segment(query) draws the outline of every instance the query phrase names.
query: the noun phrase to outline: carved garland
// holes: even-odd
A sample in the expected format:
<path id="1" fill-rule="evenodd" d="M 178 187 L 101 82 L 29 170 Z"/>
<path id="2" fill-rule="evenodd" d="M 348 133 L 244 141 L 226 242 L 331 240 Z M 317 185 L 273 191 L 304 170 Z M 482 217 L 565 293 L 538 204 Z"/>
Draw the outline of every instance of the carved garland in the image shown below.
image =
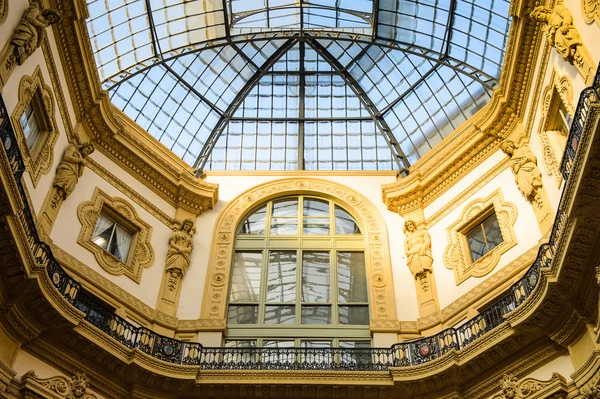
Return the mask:
<path id="1" fill-rule="evenodd" d="M 77 213 L 82 226 L 77 242 L 85 248 L 91 251 L 102 268 L 109 273 L 115 275 L 125 275 L 139 283 L 143 269 L 151 266 L 154 260 L 154 252 L 150 242 L 152 227 L 140 219 L 133 207 L 123 199 L 111 197 L 97 187 L 91 201 L 84 202 L 79 205 Z M 116 217 L 117 221 L 129 226 L 135 231 L 127 260 L 123 262 L 91 241 L 92 234 L 100 213 L 104 209 Z"/>
<path id="2" fill-rule="evenodd" d="M 590 24 L 595 21 L 600 26 L 600 0 L 582 0 L 582 7 L 584 19 L 586 23 Z"/>
<path id="3" fill-rule="evenodd" d="M 343 185 L 325 180 L 306 178 L 295 178 L 272 181 L 255 187 L 233 199 L 221 213 L 215 225 L 209 262 L 209 267 L 203 299 L 201 318 L 205 321 L 220 321 L 215 325 L 225 327 L 224 323 L 235 234 L 236 227 L 246 214 L 258 204 L 280 196 L 295 195 L 315 195 L 334 200 L 353 214 L 363 230 L 366 241 L 365 256 L 370 289 L 371 329 L 385 330 L 389 327 L 397 328 L 395 301 L 386 225 L 376 207 L 361 194 Z"/>
<path id="4" fill-rule="evenodd" d="M 34 187 L 36 186 L 40 179 L 42 174 L 46 174 L 50 171 L 53 161 L 54 147 L 58 137 L 58 129 L 56 123 L 54 112 L 54 101 L 51 94 L 52 88 L 44 83 L 41 70 L 38 65 L 32 76 L 24 76 L 20 81 L 18 97 L 18 102 L 11 116 L 12 124 L 18 139 L 19 145 L 30 174 Z M 20 120 L 27 106 L 29 105 L 36 95 L 39 95 L 42 103 L 38 110 L 45 115 L 38 115 L 45 121 L 46 129 L 42 130 L 40 138 L 34 149 L 34 154 L 28 147 L 24 133 L 22 129 Z"/>
<path id="5" fill-rule="evenodd" d="M 443 260 L 446 267 L 454 271 L 457 286 L 470 277 L 482 277 L 488 274 L 497 266 L 501 255 L 517 244 L 514 227 L 517 217 L 517 206 L 509 202 L 505 202 L 500 187 L 485 199 L 477 199 L 466 206 L 462 213 L 460 219 L 447 228 L 448 244 L 445 250 Z M 482 216 L 492 209 L 495 211 L 500 226 L 503 242 L 475 262 L 470 261 L 470 254 L 465 235 L 476 223 L 483 221 Z"/>
<path id="6" fill-rule="evenodd" d="M 544 88 L 542 97 L 543 101 L 542 118 L 539 134 L 541 145 L 542 145 L 544 166 L 547 174 L 553 176 L 559 186 L 562 181 L 562 176 L 560 172 L 560 165 L 562 154 L 557 154 L 551 144 L 549 135 L 548 126 L 551 116 L 549 113 L 552 107 L 554 101 L 561 101 L 564 105 L 569 115 L 574 115 L 573 96 L 573 90 L 572 83 L 569 77 L 565 75 L 561 77 L 556 71 L 552 71 L 550 84 Z M 555 89 L 558 94 L 558 99 L 554 95 Z"/>

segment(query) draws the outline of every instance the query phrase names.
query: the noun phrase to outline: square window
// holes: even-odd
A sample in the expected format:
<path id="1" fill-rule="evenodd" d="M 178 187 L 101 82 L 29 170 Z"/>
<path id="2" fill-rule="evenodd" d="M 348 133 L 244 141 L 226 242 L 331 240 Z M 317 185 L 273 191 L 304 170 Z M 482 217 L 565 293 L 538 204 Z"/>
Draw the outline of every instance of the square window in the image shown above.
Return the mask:
<path id="1" fill-rule="evenodd" d="M 124 263 L 126 262 L 129 254 L 129 250 L 133 239 L 133 233 L 124 228 L 104 213 L 100 213 L 91 237 L 92 242 L 115 257 L 119 260 Z"/>
<path id="2" fill-rule="evenodd" d="M 44 141 L 45 137 L 47 137 L 50 130 L 50 124 L 44 108 L 41 93 L 37 89 L 33 96 L 25 108 L 19 119 L 19 123 L 24 136 L 27 147 L 33 159 L 37 158 Z"/>
<path id="3" fill-rule="evenodd" d="M 501 231 L 496 214 L 493 213 L 468 232 L 466 236 L 469 247 L 472 262 L 475 262 L 503 242 Z"/>

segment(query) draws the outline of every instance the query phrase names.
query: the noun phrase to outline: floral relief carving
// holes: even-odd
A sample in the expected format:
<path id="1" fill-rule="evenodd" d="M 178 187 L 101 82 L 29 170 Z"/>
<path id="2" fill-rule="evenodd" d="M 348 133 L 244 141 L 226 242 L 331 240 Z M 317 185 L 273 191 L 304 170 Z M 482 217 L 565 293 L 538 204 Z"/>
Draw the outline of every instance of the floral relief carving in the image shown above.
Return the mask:
<path id="1" fill-rule="evenodd" d="M 77 373 L 71 378 L 59 376 L 48 378 L 39 378 L 34 371 L 29 371 L 20 378 L 24 384 L 24 389 L 43 395 L 48 398 L 83 399 L 97 399 L 96 395 L 88 392 L 89 380 L 85 373 Z"/>
<path id="2" fill-rule="evenodd" d="M 395 303 L 392 280 L 387 232 L 384 222 L 376 207 L 359 193 L 337 183 L 316 179 L 291 178 L 268 182 L 249 190 L 231 201 L 218 217 L 213 234 L 215 244 L 212 248 L 209 260 L 210 267 L 207 277 L 201 315 L 202 320 L 225 320 L 226 294 L 229 283 L 234 241 L 235 228 L 245 215 L 259 202 L 264 202 L 279 196 L 311 194 L 321 196 L 328 196 L 334 198 L 358 217 L 359 224 L 365 229 L 367 270 L 369 274 L 370 290 L 372 308 L 371 321 L 395 319 Z M 253 201 L 247 200 L 253 197 Z"/>
<path id="3" fill-rule="evenodd" d="M 564 397 L 562 396 L 552 396 L 556 394 L 566 394 L 566 379 L 557 373 L 553 373 L 552 377 L 547 381 L 543 381 L 532 378 L 526 378 L 520 381 L 515 376 L 508 374 L 504 374 L 500 383 L 501 393 L 494 396 L 492 399 L 520 399 L 535 398 Z"/>
<path id="4" fill-rule="evenodd" d="M 32 76 L 24 76 L 21 80 L 19 85 L 18 102 L 11 116 L 13 127 L 18 138 L 20 148 L 29 171 L 34 186 L 36 186 L 40 179 L 42 174 L 46 174 L 50 171 L 53 161 L 54 148 L 58 137 L 58 130 L 55 119 L 54 106 L 54 101 L 52 95 L 52 88 L 44 83 L 41 70 L 38 66 Z M 32 152 L 27 143 L 21 124 L 21 117 L 30 103 L 35 100 L 35 96 L 39 96 L 40 107 L 37 109 L 44 115 L 40 115 L 40 122 L 44 122 L 41 127 L 41 135 Z"/>
<path id="5" fill-rule="evenodd" d="M 477 199 L 467 205 L 458 220 L 447 228 L 448 244 L 444 252 L 443 260 L 446 268 L 454 270 L 456 284 L 458 285 L 470 277 L 482 277 L 488 274 L 498 265 L 501 255 L 517 244 L 514 227 L 517 217 L 517 206 L 504 200 L 501 190 L 498 189 L 485 199 Z M 469 250 L 465 235 L 481 217 L 492 211 L 496 214 L 503 239 L 503 242 L 474 262 L 471 259 Z"/>
<path id="6" fill-rule="evenodd" d="M 79 205 L 77 213 L 82 228 L 78 238 L 78 243 L 93 253 L 99 265 L 107 272 L 114 275 L 125 275 L 139 283 L 143 269 L 151 266 L 154 260 L 154 251 L 150 243 L 152 227 L 147 223 L 141 220 L 132 206 L 123 199 L 111 197 L 97 187 L 91 201 L 84 202 Z M 93 231 L 102 209 L 107 209 L 119 220 L 126 221 L 132 228 L 134 232 L 127 260 L 123 262 L 91 241 Z"/>
<path id="7" fill-rule="evenodd" d="M 586 23 L 590 24 L 595 21 L 600 26 L 600 0 L 582 0 L 582 7 L 584 19 Z"/>

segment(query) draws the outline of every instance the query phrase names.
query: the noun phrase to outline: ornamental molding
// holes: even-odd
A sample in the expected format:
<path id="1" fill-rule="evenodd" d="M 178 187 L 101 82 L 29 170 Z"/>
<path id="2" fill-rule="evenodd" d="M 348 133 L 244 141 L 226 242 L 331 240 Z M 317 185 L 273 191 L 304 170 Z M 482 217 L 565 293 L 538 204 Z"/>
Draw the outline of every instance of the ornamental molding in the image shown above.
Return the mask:
<path id="1" fill-rule="evenodd" d="M 519 129 L 520 123 L 525 114 L 528 96 L 534 83 L 535 69 L 529 66 L 535 65 L 541 49 L 543 33 L 530 18 L 522 18 L 533 8 L 531 4 L 513 2 L 509 13 L 513 16 L 518 16 L 513 21 L 506 50 L 503 70 L 498 88 L 494 92 L 489 104 L 472 117 L 469 122 L 444 140 L 442 144 L 430 151 L 410 169 L 411 174 L 406 178 L 382 186 L 382 199 L 388 210 L 398 213 L 403 216 L 416 209 L 425 207 L 438 198 L 456 183 L 498 150 L 500 141 Z"/>
<path id="2" fill-rule="evenodd" d="M 440 311 L 441 322 L 447 325 L 452 325 L 458 323 L 460 319 L 467 315 L 463 314 L 471 308 L 479 308 L 506 290 L 506 283 L 512 282 L 514 277 L 518 275 L 529 267 L 535 261 L 539 248 L 540 244 L 536 244 L 520 256 L 487 278 L 482 282 L 468 292 L 452 302 Z"/>
<path id="3" fill-rule="evenodd" d="M 314 178 L 292 178 L 271 181 L 249 189 L 230 201 L 220 214 L 215 224 L 208 270 L 201 311 L 201 319 L 225 319 L 226 306 L 236 229 L 245 216 L 258 205 L 274 198 L 292 195 L 314 195 L 336 201 L 353 215 L 361 227 L 365 241 L 365 256 L 370 292 L 371 323 L 376 327 L 388 328 L 387 321 L 396 319 L 395 298 L 392 275 L 386 224 L 375 205 L 360 193 L 338 183 Z"/>
<path id="4" fill-rule="evenodd" d="M 52 93 L 54 89 L 45 83 L 40 67 L 38 65 L 31 76 L 23 76 L 20 82 L 18 92 L 18 102 L 13 111 L 11 118 L 12 125 L 26 166 L 29 172 L 34 187 L 36 187 L 42 175 L 48 173 L 51 169 L 54 157 L 54 148 L 58 139 L 59 131 L 55 120 L 54 103 Z M 27 106 L 33 101 L 35 96 L 39 96 L 40 106 L 34 106 L 34 112 L 40 112 L 44 115 L 38 115 L 39 121 L 43 121 L 40 136 L 32 152 L 27 144 L 20 120 Z"/>
<path id="5" fill-rule="evenodd" d="M 527 378 L 520 380 L 509 374 L 504 375 L 499 385 L 502 391 L 500 394 L 495 395 L 492 399 L 536 399 L 559 398 L 565 398 L 570 392 L 569 385 L 564 377 L 558 373 L 553 373 L 551 378 L 546 381 L 539 380 L 534 378 Z"/>
<path id="6" fill-rule="evenodd" d="M 550 113 L 555 101 L 561 101 L 569 115 L 573 116 L 575 112 L 573 101 L 574 94 L 571 79 L 566 75 L 560 75 L 553 69 L 549 84 L 543 89 L 541 101 L 542 101 L 542 120 L 540 121 L 538 135 L 542 146 L 543 162 L 545 170 L 549 176 L 553 176 L 558 186 L 560 186 L 562 179 L 562 175 L 560 172 L 560 163 L 562 159 L 562 152 L 558 153 L 552 145 L 550 136 L 557 133 L 549 130 L 549 126 L 552 115 Z M 557 98 L 554 93 L 558 94 Z"/>
<path id="7" fill-rule="evenodd" d="M 132 187 L 126 184 L 119 178 L 103 166 L 97 161 L 89 157 L 86 165 L 91 170 L 133 201 L 169 228 L 172 229 L 175 224 L 175 220 Z"/>
<path id="8" fill-rule="evenodd" d="M 78 373 L 70 378 L 59 376 L 47 378 L 39 378 L 34 371 L 29 371 L 22 376 L 19 384 L 20 388 L 19 390 L 25 399 L 35 399 L 39 398 L 50 399 L 97 399 L 97 396 L 87 391 L 89 384 L 88 376 L 84 373 Z"/>
<path id="9" fill-rule="evenodd" d="M 96 188 L 92 197 L 91 201 L 84 202 L 78 206 L 77 214 L 82 227 L 77 242 L 94 254 L 97 262 L 107 272 L 114 275 L 125 275 L 139 284 L 143 269 L 151 266 L 154 260 L 154 251 L 150 243 L 152 228 L 149 224 L 141 220 L 133 207 L 123 199 L 111 197 L 98 188 Z M 129 224 L 135 230 L 126 262 L 123 262 L 91 241 L 93 231 L 99 216 L 104 207 L 117 217 L 116 223 L 123 222 Z"/>
<path id="10" fill-rule="evenodd" d="M 91 45 L 86 35 L 85 10 L 74 0 L 66 1 L 51 0 L 52 5 L 60 11 L 63 17 L 60 23 L 54 26 L 60 55 L 66 72 L 67 81 L 76 112 L 98 149 L 173 205 L 198 213 L 212 207 L 216 199 L 217 187 L 193 178 L 193 170 L 111 104 L 107 94 L 102 90 L 92 54 Z M 445 140 L 445 144 L 432 151 L 411 168 L 411 176 L 398 181 L 384 201 L 390 210 L 397 211 L 400 207 L 407 211 L 418 206 L 420 202 L 428 203 L 438 197 L 495 151 L 498 145 L 497 137 L 505 138 L 516 127 L 519 119 L 524 115 L 525 101 L 530 88 L 534 71 L 529 66 L 534 64 L 540 45 L 540 32 L 535 22 L 527 18 L 516 18 L 511 26 L 504 63 L 505 67 L 490 104 L 480 111 L 476 116 Z M 523 6 L 511 6 L 510 15 L 521 17 L 525 11 Z M 214 196 L 209 195 L 212 189 Z"/>
<path id="11" fill-rule="evenodd" d="M 213 207 L 218 199 L 218 185 L 206 182 L 194 176 L 195 171 L 111 104 L 107 94 L 101 88 L 89 39 L 85 39 L 80 42 L 79 38 L 87 37 L 86 14 L 85 5 L 76 0 L 63 1 L 52 0 L 52 5 L 61 11 L 62 21 L 52 27 L 77 121 L 82 123 L 82 130 L 102 153 L 149 188 L 175 208 L 181 208 L 194 214 L 199 214 Z"/>
<path id="12" fill-rule="evenodd" d="M 585 22 L 588 24 L 595 22 L 600 26 L 600 0 L 581 0 L 582 9 Z"/>
<path id="13" fill-rule="evenodd" d="M 457 286 L 470 277 L 482 277 L 488 274 L 498 265 L 501 255 L 517 244 L 514 228 L 518 213 L 517 206 L 505 200 L 499 187 L 485 199 L 477 199 L 466 205 L 458 220 L 447 228 L 448 244 L 444 252 L 443 260 L 446 268 L 454 271 Z M 470 252 L 465 235 L 477 220 L 492 209 L 497 217 L 503 239 L 502 243 L 474 262 L 470 258 Z"/>

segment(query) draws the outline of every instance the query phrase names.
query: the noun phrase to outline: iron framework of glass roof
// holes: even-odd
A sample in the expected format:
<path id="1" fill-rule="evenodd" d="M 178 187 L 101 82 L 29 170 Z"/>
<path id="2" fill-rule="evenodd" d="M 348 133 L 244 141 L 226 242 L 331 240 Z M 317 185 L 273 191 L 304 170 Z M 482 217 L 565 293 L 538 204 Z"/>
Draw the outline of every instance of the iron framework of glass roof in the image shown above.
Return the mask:
<path id="1" fill-rule="evenodd" d="M 510 24 L 508 0 L 412 0 L 87 0 L 90 17 L 86 22 L 103 88 L 109 91 L 112 103 L 194 168 L 217 170 L 405 170 L 487 103 L 499 79 Z"/>

